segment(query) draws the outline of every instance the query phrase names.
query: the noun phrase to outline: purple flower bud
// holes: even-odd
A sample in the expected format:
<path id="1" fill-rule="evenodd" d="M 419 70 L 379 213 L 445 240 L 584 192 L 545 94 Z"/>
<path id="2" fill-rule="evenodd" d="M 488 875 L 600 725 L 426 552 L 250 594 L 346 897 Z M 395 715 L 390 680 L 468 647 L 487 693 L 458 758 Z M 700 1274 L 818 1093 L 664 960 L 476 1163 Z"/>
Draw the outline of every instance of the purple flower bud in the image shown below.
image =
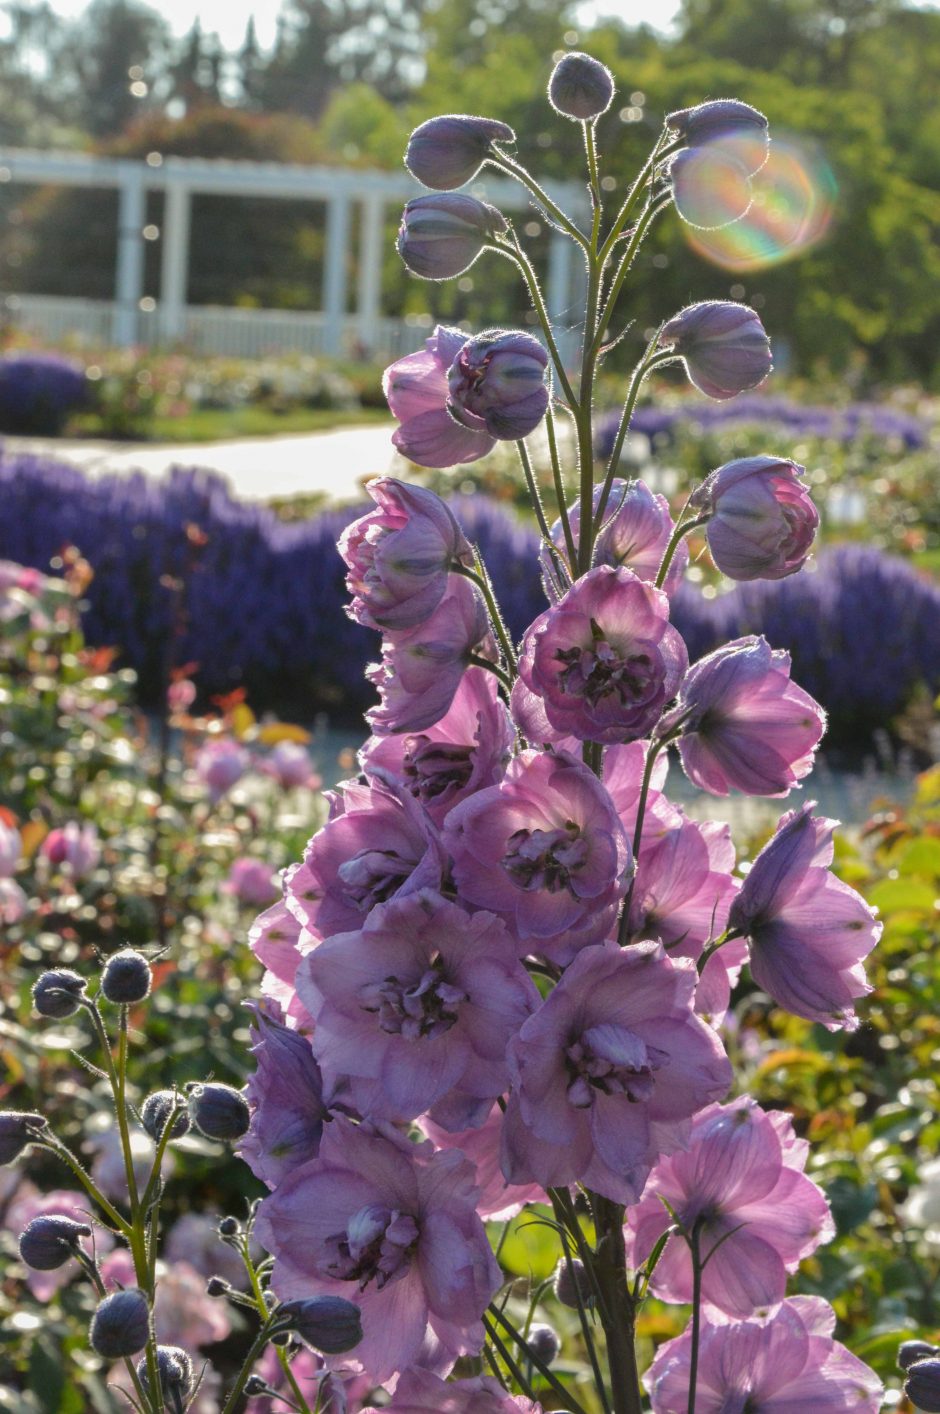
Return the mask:
<path id="1" fill-rule="evenodd" d="M 659 338 L 660 348 L 670 347 L 682 359 L 691 382 L 707 396 L 719 400 L 726 400 L 761 383 L 772 369 L 770 342 L 758 315 L 749 306 L 727 301 L 706 301 L 687 306 L 664 325 Z"/>
<path id="2" fill-rule="evenodd" d="M 27 1112 L 5 1111 L 0 1113 L 0 1166 L 5 1166 L 15 1161 L 30 1144 L 41 1138 L 48 1124 L 41 1114 Z"/>
<path id="3" fill-rule="evenodd" d="M 191 1357 L 180 1347 L 159 1345 L 156 1352 L 156 1360 L 160 1391 L 170 1409 L 183 1408 L 193 1385 L 193 1367 Z M 145 1357 L 137 1363 L 136 1372 L 146 1393 L 150 1393 L 147 1362 Z"/>
<path id="4" fill-rule="evenodd" d="M 241 1092 L 229 1086 L 218 1083 L 197 1084 L 191 1089 L 189 1097 L 189 1112 L 194 1125 L 207 1137 L 219 1140 L 232 1141 L 239 1139 L 247 1132 L 250 1122 L 250 1112 L 247 1100 Z"/>
<path id="5" fill-rule="evenodd" d="M 927 1342 L 919 1340 L 904 1341 L 899 1348 L 897 1358 L 897 1366 L 906 1372 L 914 1364 L 940 1355 L 940 1348 Z"/>
<path id="6" fill-rule="evenodd" d="M 43 973 L 32 988 L 33 1003 L 37 1012 L 44 1017 L 55 1019 L 64 1019 L 74 1014 L 79 1008 L 86 985 L 85 980 L 73 970 L 61 969 Z"/>
<path id="7" fill-rule="evenodd" d="M 680 151 L 671 163 L 669 171 L 676 211 L 687 224 L 699 229 L 716 230 L 731 224 L 745 215 L 753 202 L 753 192 L 746 164 L 741 162 L 734 151 L 722 144 L 711 144 Z"/>
<path id="8" fill-rule="evenodd" d="M 572 1258 L 568 1262 L 560 1261 L 556 1269 L 553 1284 L 554 1294 L 560 1303 L 572 1309 L 578 1309 L 579 1301 L 586 1309 L 590 1307 L 594 1298 L 593 1288 L 585 1266 L 580 1259 Z"/>
<path id="9" fill-rule="evenodd" d="M 140 1112 L 141 1123 L 146 1132 L 154 1142 L 158 1143 L 171 1114 L 180 1102 L 180 1097 L 175 1091 L 167 1089 L 151 1093 L 143 1102 Z M 186 1134 L 190 1127 L 190 1120 L 185 1108 L 178 1112 L 172 1128 L 171 1138 L 179 1138 Z"/>
<path id="10" fill-rule="evenodd" d="M 487 433 L 499 440 L 517 440 L 531 433 L 545 415 L 550 399 L 544 376 L 549 357 L 540 342 L 524 331 L 487 330 L 466 342 L 458 353 L 447 374 L 449 394 L 447 409 L 456 421 L 470 430 Z"/>
<path id="11" fill-rule="evenodd" d="M 789 461 L 765 455 L 731 461 L 712 473 L 691 497 L 690 507 L 709 516 L 705 534 L 714 563 L 721 572 L 733 580 L 780 579 L 800 570 L 810 552 L 819 522 L 818 513 L 800 476 L 805 468 Z"/>
<path id="12" fill-rule="evenodd" d="M 409 140 L 404 160 L 406 166 L 415 178 L 432 189 L 446 191 L 457 188 L 470 181 L 494 152 L 495 141 L 515 142 L 515 133 L 508 125 L 493 119 L 469 115 L 441 115 L 425 122 L 413 131 Z"/>
<path id="13" fill-rule="evenodd" d="M 132 949 L 124 949 L 110 956 L 104 967 L 101 984 L 102 995 L 113 1004 L 129 1005 L 143 1001 L 149 994 L 152 983 L 152 973 L 146 958 Z"/>
<path id="14" fill-rule="evenodd" d="M 940 1358 L 929 1358 L 924 1360 L 919 1360 L 910 1367 L 904 1386 L 904 1393 L 914 1406 L 926 1414 L 940 1414 Z"/>
<path id="15" fill-rule="evenodd" d="M 488 242 L 508 228 L 505 219 L 496 208 L 469 195 L 449 191 L 412 199 L 405 207 L 397 241 L 397 249 L 406 266 L 417 275 L 430 280 L 441 280 L 460 275 L 472 265 Z"/>
<path id="16" fill-rule="evenodd" d="M 526 1338 L 529 1346 L 537 1358 L 545 1365 L 551 1365 L 561 1351 L 561 1341 L 556 1331 L 548 1325 L 542 1324 L 536 1324 L 531 1327 Z"/>
<path id="17" fill-rule="evenodd" d="M 764 165 L 769 147 L 768 120 L 762 113 L 740 100 L 725 99 L 709 101 L 668 115 L 665 123 L 691 148 L 717 144 L 728 147 L 746 164 L 746 175 L 752 175 Z"/>
<path id="18" fill-rule="evenodd" d="M 306 1343 L 323 1353 L 330 1355 L 343 1353 L 357 1346 L 363 1337 L 360 1308 L 344 1298 L 325 1295 L 286 1302 L 278 1308 L 278 1316 L 290 1322 L 288 1327 Z"/>
<path id="19" fill-rule="evenodd" d="M 91 1236 L 92 1229 L 88 1224 L 77 1222 L 65 1216 L 49 1214 L 37 1216 L 28 1223 L 19 1237 L 19 1252 L 24 1263 L 35 1270 L 48 1271 L 61 1267 L 80 1250 L 79 1238 Z"/>
<path id="20" fill-rule="evenodd" d="M 232 1290 L 231 1284 L 223 1278 L 215 1275 L 208 1278 L 206 1285 L 206 1294 L 210 1297 L 216 1299 L 226 1297 Z"/>
<path id="21" fill-rule="evenodd" d="M 555 67 L 549 81 L 548 94 L 551 105 L 559 114 L 577 121 L 594 119 L 606 111 L 611 104 L 614 92 L 614 81 L 610 70 L 602 63 L 586 53 L 576 51 L 564 55 Z"/>
<path id="22" fill-rule="evenodd" d="M 146 1345 L 149 1334 L 149 1305 L 144 1292 L 136 1288 L 114 1292 L 102 1300 L 95 1311 L 90 1327 L 89 1340 L 93 1349 L 104 1358 L 116 1359 L 136 1354 Z"/>

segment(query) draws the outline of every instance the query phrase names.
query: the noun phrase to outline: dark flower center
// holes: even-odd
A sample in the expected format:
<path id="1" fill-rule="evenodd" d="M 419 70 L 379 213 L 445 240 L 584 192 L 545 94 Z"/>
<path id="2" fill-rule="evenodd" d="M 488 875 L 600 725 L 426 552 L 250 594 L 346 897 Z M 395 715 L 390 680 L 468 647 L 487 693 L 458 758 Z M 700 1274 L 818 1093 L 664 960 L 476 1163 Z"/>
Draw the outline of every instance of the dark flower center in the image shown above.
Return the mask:
<path id="1" fill-rule="evenodd" d="M 420 800 L 434 803 L 449 793 L 455 793 L 468 785 L 473 769 L 473 747 L 433 741 L 424 734 L 406 738 L 403 762 L 403 773 L 409 789 Z"/>
<path id="2" fill-rule="evenodd" d="M 393 850 L 364 849 L 340 866 L 338 872 L 343 891 L 350 902 L 363 912 L 367 912 L 376 905 L 389 899 L 413 871 L 416 863 L 413 859 L 405 859 Z"/>
<path id="3" fill-rule="evenodd" d="M 467 1000 L 467 994 L 447 979 L 441 959 L 438 955 L 416 981 L 403 982 L 393 975 L 365 987 L 361 994 L 363 1009 L 378 1015 L 381 1030 L 389 1034 L 400 1035 L 409 1040 L 441 1036 L 457 1022 L 460 1004 Z"/>
<path id="4" fill-rule="evenodd" d="M 502 860 L 502 866 L 518 886 L 526 891 L 545 890 L 557 892 L 570 887 L 571 875 L 576 873 L 586 864 L 588 845 L 577 824 L 568 820 L 564 827 L 551 830 L 518 830 L 507 840 L 507 851 Z"/>
<path id="5" fill-rule="evenodd" d="M 655 1084 L 653 1076 L 667 1061 L 667 1053 L 647 1043 L 624 1027 L 611 1023 L 603 1023 L 588 1029 L 569 1044 L 565 1051 L 566 1066 L 570 1078 L 567 1090 L 568 1100 L 575 1108 L 587 1108 L 592 1106 L 598 1093 L 606 1095 L 624 1094 L 630 1102 L 645 1102 L 651 1098 Z"/>
<path id="6" fill-rule="evenodd" d="M 413 1257 L 419 1234 L 418 1226 L 413 1216 L 377 1203 L 364 1206 L 349 1219 L 345 1232 L 327 1239 L 329 1255 L 326 1265 L 327 1274 L 338 1280 L 356 1281 L 361 1292 L 374 1280 L 378 1290 L 405 1273 Z"/>
<path id="7" fill-rule="evenodd" d="M 643 651 L 627 653 L 606 639 L 601 628 L 592 620 L 592 641 L 590 647 L 575 645 L 566 649 L 559 649 L 555 655 L 556 661 L 563 665 L 558 677 L 561 688 L 566 695 L 583 699 L 594 709 L 603 698 L 614 696 L 625 706 L 647 701 L 655 695 L 659 685 L 657 667 L 650 653 Z"/>

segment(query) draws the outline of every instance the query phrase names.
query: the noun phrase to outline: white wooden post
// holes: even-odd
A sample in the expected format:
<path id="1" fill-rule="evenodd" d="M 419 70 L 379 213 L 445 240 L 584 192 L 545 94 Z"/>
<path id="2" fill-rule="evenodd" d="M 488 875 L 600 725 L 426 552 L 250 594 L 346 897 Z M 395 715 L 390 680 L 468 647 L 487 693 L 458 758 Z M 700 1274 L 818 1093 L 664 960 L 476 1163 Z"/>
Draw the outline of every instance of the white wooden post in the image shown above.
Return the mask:
<path id="1" fill-rule="evenodd" d="M 173 343 L 184 335 L 187 292 L 191 202 L 191 194 L 188 187 L 177 181 L 166 187 L 162 233 L 161 277 L 159 310 L 160 318 L 159 324 L 161 339 Z"/>
<path id="2" fill-rule="evenodd" d="M 324 271 L 323 306 L 325 316 L 324 347 L 327 354 L 340 355 L 343 347 L 343 327 L 346 311 L 347 287 L 347 262 L 350 219 L 350 201 L 345 191 L 332 194 L 328 202 L 326 230 L 326 245 Z"/>
<path id="3" fill-rule="evenodd" d="M 571 306 L 573 298 L 572 279 L 572 256 L 575 250 L 572 241 L 560 232 L 552 231 L 549 244 L 549 258 L 547 280 L 547 308 L 555 329 L 556 340 L 563 360 L 568 364 L 577 356 L 577 333 L 571 326 Z"/>
<path id="4" fill-rule="evenodd" d="M 121 163 L 119 194 L 117 258 L 115 284 L 115 306 L 112 328 L 113 343 L 119 347 L 132 345 L 137 339 L 139 304 L 143 291 L 144 247 L 142 234 L 145 218 L 145 190 L 143 169 L 136 163 Z"/>
<path id="5" fill-rule="evenodd" d="M 367 351 L 373 352 L 378 330 L 381 302 L 381 289 L 383 258 L 383 225 L 384 203 L 380 195 L 371 193 L 363 198 L 361 208 L 357 302 L 358 338 Z"/>

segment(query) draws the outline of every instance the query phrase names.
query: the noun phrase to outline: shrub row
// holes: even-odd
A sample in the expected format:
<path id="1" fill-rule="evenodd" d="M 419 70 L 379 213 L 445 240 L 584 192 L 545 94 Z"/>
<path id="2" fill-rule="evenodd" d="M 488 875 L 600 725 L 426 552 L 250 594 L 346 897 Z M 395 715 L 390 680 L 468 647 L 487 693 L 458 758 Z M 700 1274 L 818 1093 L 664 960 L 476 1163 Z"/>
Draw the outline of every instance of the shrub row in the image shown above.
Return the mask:
<path id="1" fill-rule="evenodd" d="M 135 474 L 89 479 L 75 469 L 37 458 L 0 457 L 0 555 L 43 569 L 69 545 L 77 546 L 96 572 L 87 594 L 85 629 L 89 643 L 119 647 L 122 662 L 137 670 L 143 703 L 157 701 L 168 663 L 198 662 L 197 680 L 206 696 L 245 686 L 253 704 L 309 720 L 318 709 L 351 717 L 370 703 L 361 669 L 376 654 L 378 639 L 345 616 L 344 568 L 335 549 L 336 536 L 361 508 L 330 510 L 304 522 L 284 524 L 268 509 L 234 500 L 223 479 L 206 471 L 175 468 L 163 482 Z M 740 585 L 709 600 L 688 583 L 677 597 L 674 616 L 694 658 L 727 639 L 758 631 L 793 654 L 795 678 L 830 711 L 834 744 L 856 746 L 902 710 L 919 683 L 940 691 L 940 588 L 900 561 L 874 549 L 844 546 L 822 553 L 817 569 L 780 582 Z M 535 536 L 505 510 L 480 496 L 455 497 L 453 508 L 490 567 L 510 628 L 517 637 L 545 604 L 537 572 Z"/>

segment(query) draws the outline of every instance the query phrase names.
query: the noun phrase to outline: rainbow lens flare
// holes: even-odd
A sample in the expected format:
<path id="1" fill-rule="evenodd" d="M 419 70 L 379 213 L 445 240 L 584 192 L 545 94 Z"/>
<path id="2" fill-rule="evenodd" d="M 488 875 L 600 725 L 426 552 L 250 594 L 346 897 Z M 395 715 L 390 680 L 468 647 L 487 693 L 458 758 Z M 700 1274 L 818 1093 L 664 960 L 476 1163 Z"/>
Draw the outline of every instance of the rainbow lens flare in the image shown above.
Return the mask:
<path id="1" fill-rule="evenodd" d="M 704 258 L 730 271 L 762 269 L 796 258 L 821 241 L 832 227 L 837 191 L 835 176 L 821 151 L 805 140 L 787 136 L 773 139 L 767 161 L 751 179 L 753 197 L 747 212 L 736 219 L 732 216 L 720 229 L 699 229 L 683 223 L 684 232 L 689 245 Z M 728 177 L 730 190 L 722 194 L 723 170 L 721 164 L 702 164 L 702 181 L 710 183 L 710 193 L 701 195 L 701 209 L 734 211 L 740 200 L 739 181 L 732 172 Z"/>

